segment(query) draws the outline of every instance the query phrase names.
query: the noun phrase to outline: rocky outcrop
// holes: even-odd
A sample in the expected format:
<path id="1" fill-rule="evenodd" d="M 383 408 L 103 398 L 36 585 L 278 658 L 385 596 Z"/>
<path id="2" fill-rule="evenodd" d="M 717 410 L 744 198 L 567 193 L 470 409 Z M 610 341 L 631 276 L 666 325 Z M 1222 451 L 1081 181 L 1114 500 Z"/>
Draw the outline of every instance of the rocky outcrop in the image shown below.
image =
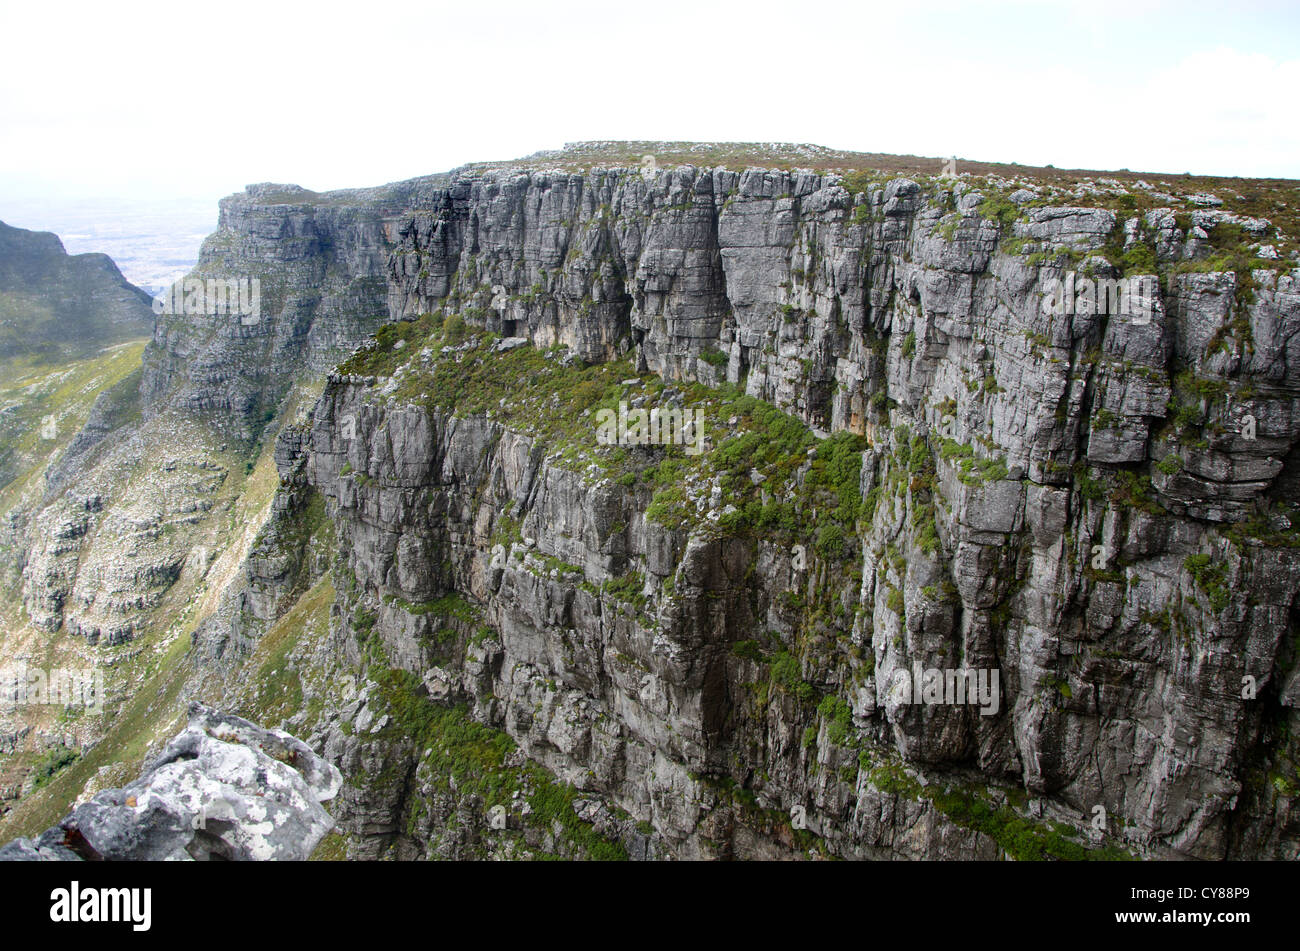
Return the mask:
<path id="1" fill-rule="evenodd" d="M 18 839 L 0 849 L 0 861 L 68 860 L 304 860 L 334 825 L 321 804 L 337 795 L 341 780 L 338 770 L 297 739 L 283 732 L 265 730 L 247 721 L 193 705 L 188 727 L 174 738 L 137 781 L 123 788 L 102 791 L 35 840 Z"/>

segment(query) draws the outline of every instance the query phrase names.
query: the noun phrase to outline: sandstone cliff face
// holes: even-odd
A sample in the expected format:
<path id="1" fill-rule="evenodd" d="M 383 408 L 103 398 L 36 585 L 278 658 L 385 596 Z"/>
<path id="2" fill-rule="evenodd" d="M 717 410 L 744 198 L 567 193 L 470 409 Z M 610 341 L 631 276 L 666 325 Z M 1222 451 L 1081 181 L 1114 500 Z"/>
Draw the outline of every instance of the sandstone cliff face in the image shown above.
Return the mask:
<path id="1" fill-rule="evenodd" d="M 1293 751 L 1284 738 L 1295 717 L 1298 565 L 1293 527 L 1300 298 L 1293 269 L 1210 271 L 1217 228 L 1268 242 L 1268 223 L 1227 213 L 1155 206 L 1128 214 L 946 180 L 857 183 L 814 173 L 685 169 L 485 173 L 430 186 L 384 223 L 390 317 L 446 311 L 505 336 L 566 345 L 587 362 L 627 359 L 666 380 L 729 381 L 800 418 L 816 433 L 863 433 L 860 492 L 874 502 L 855 523 L 847 559 L 824 557 L 807 568 L 761 532 L 720 528 L 718 481 L 691 486 L 696 521 L 670 528 L 647 516 L 652 493 L 561 462 L 525 425 L 433 409 L 398 384 L 460 358 L 457 347 L 394 356 L 384 373 L 333 376 L 307 430 L 287 434 L 280 474 L 326 496 L 352 589 L 339 593 L 338 647 L 356 657 L 358 610 L 396 663 L 424 679 L 436 697 L 460 697 L 559 776 L 651 827 L 649 854 L 769 856 L 807 848 L 810 829 L 826 852 L 848 856 L 993 856 L 1007 849 L 964 801 L 927 795 L 930 784 L 965 784 L 985 807 L 1085 828 L 1100 814 L 1114 841 L 1143 854 L 1296 856 Z M 1114 278 L 1141 247 L 1163 276 L 1147 322 L 1100 313 L 1044 313 L 1043 286 L 1072 270 Z M 889 693 L 898 671 L 956 665 L 999 671 L 1002 705 L 993 717 L 962 707 L 906 707 Z M 774 663 L 736 646 L 765 634 L 810 688 L 756 692 Z M 475 606 L 476 622 L 459 624 L 419 608 L 451 590 Z M 317 738 L 345 757 L 356 742 L 337 724 Z M 390 836 L 418 794 L 388 797 Z M 456 634 L 450 652 L 433 648 L 444 624 Z M 829 622 L 807 610 L 819 601 L 834 608 Z M 609 585 L 636 577 L 633 598 Z"/>
<path id="2" fill-rule="evenodd" d="M 141 388 L 150 425 L 195 413 L 235 439 L 255 439 L 294 381 L 325 373 L 383 323 L 410 320 L 335 371 L 307 420 L 283 429 L 274 454 L 282 483 L 270 519 L 220 609 L 195 633 L 195 659 L 215 690 L 239 691 L 240 665 L 311 585 L 333 578 L 328 632 L 291 655 L 304 695 L 287 724 L 341 766 L 346 782 L 334 812 L 360 855 L 494 855 L 492 805 L 515 824 L 524 809 L 444 778 L 437 744 L 421 749 L 370 672 L 389 665 L 411 673 L 424 702 L 462 705 L 579 793 L 573 810 L 635 857 L 756 857 L 816 853 L 863 858 L 1081 854 L 1081 843 L 1145 855 L 1296 858 L 1297 590 L 1297 272 L 1268 255 L 1283 239 L 1269 222 L 1136 187 L 1117 201 L 1105 183 L 1057 191 L 1002 182 L 685 168 L 467 171 L 367 192 L 316 194 L 263 185 L 223 202 L 221 228 L 205 246 L 201 274 L 260 278 L 264 318 L 252 328 L 229 318 L 159 320 Z M 645 406 L 703 399 L 693 381 L 712 386 L 706 455 L 695 461 L 656 449 L 602 450 L 590 419 L 553 408 L 579 388 Z M 1104 279 L 1159 273 L 1148 319 L 1042 307 L 1047 282 L 1073 273 Z M 900 703 L 897 678 L 916 667 L 997 671 L 998 709 Z M 739 441 L 764 415 L 738 392 L 776 405 L 801 423 L 789 464 L 766 470 L 757 443 Z M 853 474 L 840 509 L 815 487 L 848 448 Z M 45 572 L 49 622 L 57 623 L 58 572 Z M 549 831 L 526 846 L 584 854 Z M 575 377 L 583 360 L 606 370 Z"/>
<path id="3" fill-rule="evenodd" d="M 383 216 L 387 209 L 404 207 L 407 188 L 336 193 L 324 197 L 289 186 L 259 185 L 222 201 L 218 230 L 205 241 L 193 279 L 259 280 L 260 301 L 256 320 L 232 313 L 162 315 L 155 325 L 153 345 L 146 356 L 141 392 L 147 416 L 172 406 L 203 414 L 212 424 L 239 437 L 258 437 L 295 379 L 318 379 L 387 319 L 385 270 L 387 255 Z"/>

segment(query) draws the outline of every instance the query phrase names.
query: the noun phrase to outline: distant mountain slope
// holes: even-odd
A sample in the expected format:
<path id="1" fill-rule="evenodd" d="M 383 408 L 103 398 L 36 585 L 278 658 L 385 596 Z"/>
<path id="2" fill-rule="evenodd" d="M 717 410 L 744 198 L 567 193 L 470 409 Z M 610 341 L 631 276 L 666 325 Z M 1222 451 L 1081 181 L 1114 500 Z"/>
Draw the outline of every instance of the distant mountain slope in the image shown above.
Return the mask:
<path id="1" fill-rule="evenodd" d="M 125 280 L 115 263 L 105 254 L 68 255 L 57 235 L 15 228 L 0 222 L 0 362 L 16 358 L 45 362 L 79 358 L 103 347 L 146 335 L 152 331 L 153 319 L 149 296 Z"/>

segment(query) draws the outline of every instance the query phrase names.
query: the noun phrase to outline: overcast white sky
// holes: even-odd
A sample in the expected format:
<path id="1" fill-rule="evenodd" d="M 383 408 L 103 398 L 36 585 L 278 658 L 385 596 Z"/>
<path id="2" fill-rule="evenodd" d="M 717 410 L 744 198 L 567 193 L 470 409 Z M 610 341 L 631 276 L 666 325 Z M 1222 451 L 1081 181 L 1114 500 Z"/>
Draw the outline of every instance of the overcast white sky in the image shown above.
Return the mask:
<path id="1" fill-rule="evenodd" d="M 314 189 L 371 185 L 450 168 L 471 160 L 515 157 L 581 139 L 796 140 L 849 149 L 1097 168 L 1300 178 L 1300 3 L 1099 1 L 1085 3 L 822 2 L 818 0 L 680 0 L 516 2 L 281 4 L 268 0 L 204 3 L 0 3 L 0 200 L 87 196 L 201 198 L 229 193 L 255 181 L 295 182 Z"/>

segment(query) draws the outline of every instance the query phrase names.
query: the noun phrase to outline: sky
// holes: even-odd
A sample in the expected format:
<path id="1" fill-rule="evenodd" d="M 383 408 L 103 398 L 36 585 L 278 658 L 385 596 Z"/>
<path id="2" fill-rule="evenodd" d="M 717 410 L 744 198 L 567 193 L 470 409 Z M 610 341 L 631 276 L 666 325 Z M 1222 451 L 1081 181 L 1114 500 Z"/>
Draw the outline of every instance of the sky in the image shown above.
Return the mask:
<path id="1" fill-rule="evenodd" d="M 1097 1 L 1082 4 L 1035 2 L 792 2 L 688 0 L 411 3 L 283 4 L 272 2 L 31 4 L 0 0 L 0 219 L 7 201 L 66 203 L 84 200 L 211 200 L 259 181 L 293 182 L 316 190 L 373 185 L 452 168 L 467 161 L 512 158 L 586 139 L 809 142 L 846 149 L 1102 169 L 1300 178 L 1300 3 Z"/>

